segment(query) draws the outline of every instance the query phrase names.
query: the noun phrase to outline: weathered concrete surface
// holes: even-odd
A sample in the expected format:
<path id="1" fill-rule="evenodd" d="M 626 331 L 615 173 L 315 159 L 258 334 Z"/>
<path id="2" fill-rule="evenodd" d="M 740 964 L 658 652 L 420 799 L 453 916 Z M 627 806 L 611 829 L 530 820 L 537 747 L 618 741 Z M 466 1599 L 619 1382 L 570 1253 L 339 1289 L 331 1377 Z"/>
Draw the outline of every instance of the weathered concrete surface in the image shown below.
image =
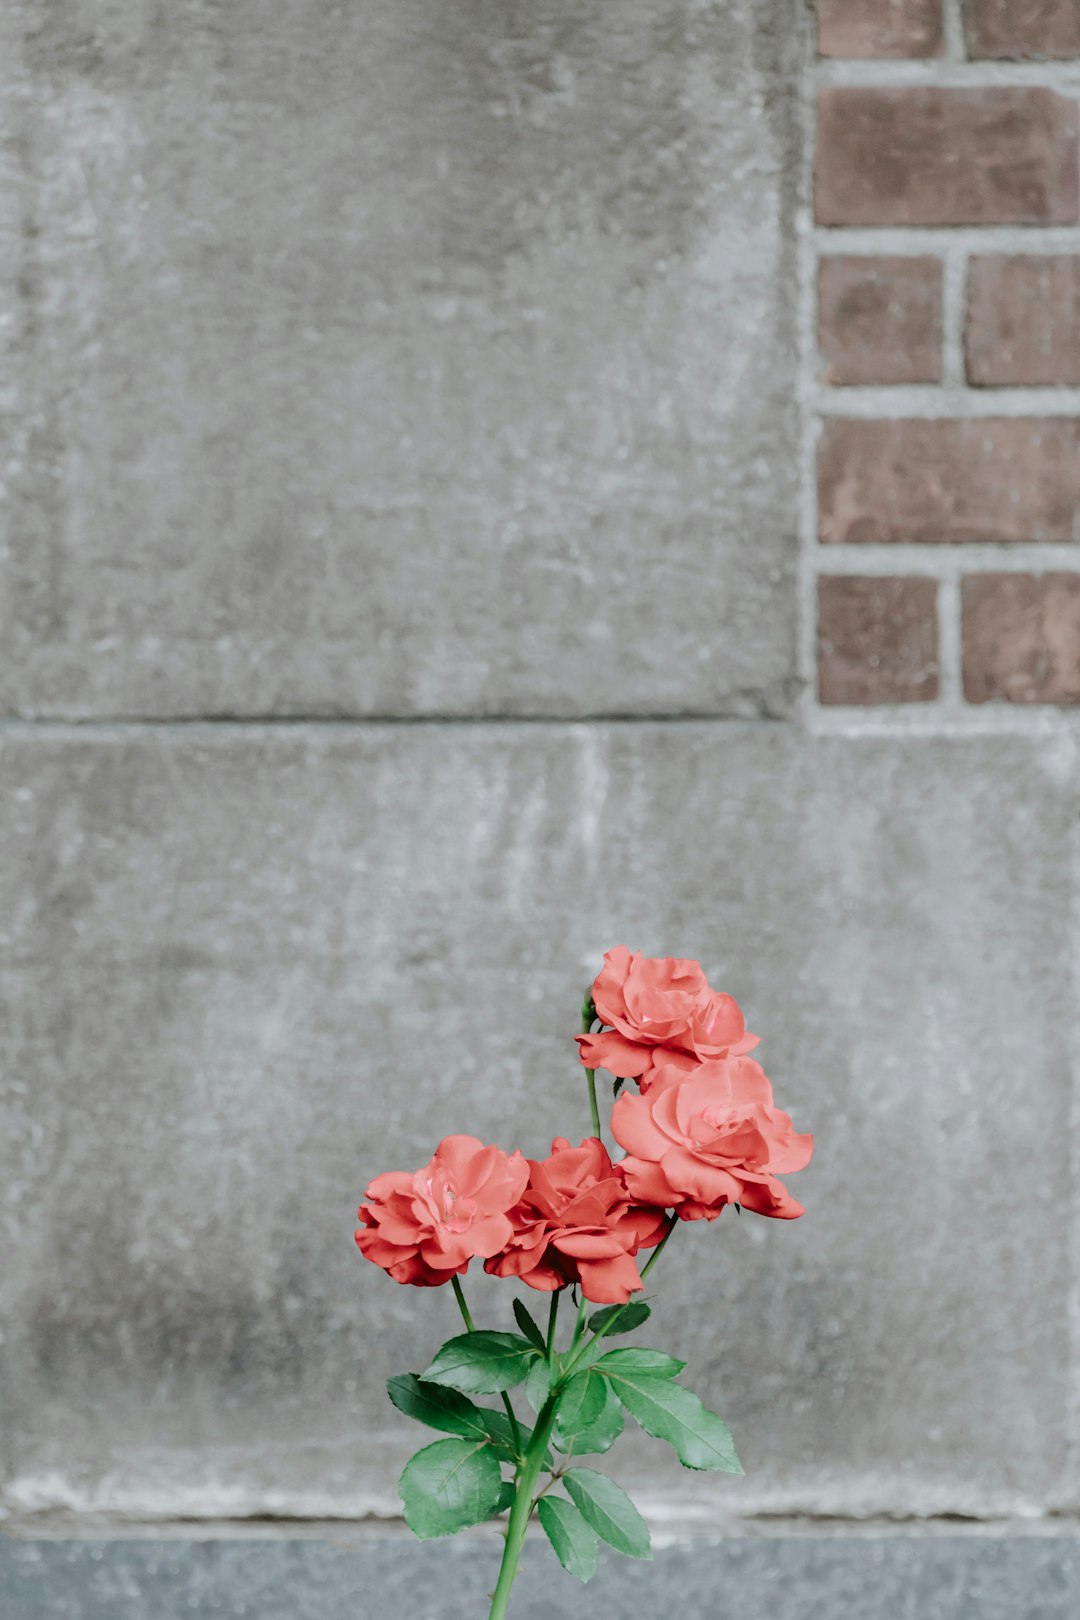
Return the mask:
<path id="1" fill-rule="evenodd" d="M 605 1557 L 595 1584 L 583 1588 L 559 1569 L 550 1550 L 539 1542 L 528 1545 L 512 1608 L 513 1620 L 583 1620 L 598 1613 L 635 1619 L 676 1610 L 684 1620 L 726 1620 L 730 1616 L 767 1613 L 771 1620 L 862 1620 L 878 1614 L 892 1620 L 1074 1620 L 1080 1606 L 1080 1546 L 1074 1537 L 837 1537 L 829 1535 L 695 1543 L 659 1550 L 653 1564 Z M 257 1620 L 382 1620 L 401 1613 L 415 1620 L 477 1620 L 486 1610 L 501 1547 L 494 1535 L 419 1546 L 388 1535 L 340 1541 L 157 1541 L 0 1543 L 0 1594 L 5 1620 L 181 1620 L 238 1615 Z"/>
<path id="2" fill-rule="evenodd" d="M 168 1515 L 393 1512 L 396 1469 L 422 1437 L 384 1404 L 386 1374 L 419 1366 L 455 1324 L 452 1300 L 398 1288 L 354 1254 L 353 1204 L 373 1171 L 419 1163 L 443 1133 L 464 1128 L 539 1152 L 556 1131 L 584 1131 L 587 1118 L 571 1041 L 580 990 L 610 943 L 695 952 L 743 1002 L 782 1100 L 820 1144 L 797 1188 L 810 1213 L 794 1226 L 735 1217 L 681 1234 L 656 1274 L 668 1341 L 691 1361 L 691 1380 L 732 1422 L 749 1472 L 745 1481 L 686 1475 L 652 1442 L 625 1450 L 620 1467 L 658 1520 L 756 1511 L 1033 1513 L 1062 1504 L 1069 1442 L 1069 1075 L 1074 1029 L 1069 919 L 1076 776 L 1066 744 L 1014 738 L 812 740 L 781 727 L 461 726 L 10 734 L 0 738 L 3 1098 L 5 1504 L 12 1513 L 57 1506 Z M 501 1284 L 476 1309 L 509 1311 Z"/>
<path id="3" fill-rule="evenodd" d="M 789 0 L 454 0 L 369 0 L 363 5 L 237 0 L 225 5 L 149 6 L 138 0 L 11 0 L 0 23 L 7 145 L 0 161 L 7 211 L 0 232 L 5 353 L 0 444 L 5 489 L 0 709 L 29 716 L 689 713 L 751 715 L 789 712 L 794 692 L 795 309 L 792 216 L 797 175 L 797 41 Z"/>

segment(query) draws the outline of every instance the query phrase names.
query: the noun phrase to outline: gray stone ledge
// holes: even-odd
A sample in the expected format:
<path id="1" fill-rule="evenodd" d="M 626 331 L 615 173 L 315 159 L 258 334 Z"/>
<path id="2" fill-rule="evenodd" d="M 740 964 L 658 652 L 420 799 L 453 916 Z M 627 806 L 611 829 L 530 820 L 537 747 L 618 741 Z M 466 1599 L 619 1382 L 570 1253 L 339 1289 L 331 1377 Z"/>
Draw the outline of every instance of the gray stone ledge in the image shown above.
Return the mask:
<path id="1" fill-rule="evenodd" d="M 1080 1542 L 1075 1535 L 872 1535 L 810 1534 L 683 1543 L 660 1549 L 652 1565 L 610 1558 L 591 1588 L 581 1588 L 559 1570 L 546 1546 L 529 1544 L 512 1620 L 570 1620 L 597 1613 L 632 1620 L 665 1612 L 696 1620 L 760 1613 L 774 1620 L 1072 1620 L 1080 1606 Z M 313 1540 L 289 1536 L 254 1539 L 0 1540 L 0 1608 L 5 1620 L 199 1620 L 203 1617 L 244 1616 L 249 1620 L 378 1620 L 400 1612 L 415 1620 L 481 1620 L 498 1561 L 498 1537 L 472 1536 L 444 1544 L 418 1544 L 391 1531 Z"/>

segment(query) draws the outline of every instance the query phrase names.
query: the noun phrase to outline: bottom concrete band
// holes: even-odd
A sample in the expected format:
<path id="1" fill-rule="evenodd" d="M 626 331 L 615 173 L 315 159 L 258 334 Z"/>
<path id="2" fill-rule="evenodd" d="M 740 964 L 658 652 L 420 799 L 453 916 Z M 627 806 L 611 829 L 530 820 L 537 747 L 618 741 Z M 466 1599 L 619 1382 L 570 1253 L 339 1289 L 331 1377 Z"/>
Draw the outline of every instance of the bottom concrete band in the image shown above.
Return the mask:
<path id="1" fill-rule="evenodd" d="M 530 1543 L 515 1598 L 514 1620 L 569 1620 L 591 1614 L 641 1620 L 676 1614 L 679 1620 L 732 1620 L 755 1612 L 780 1620 L 1074 1620 L 1080 1612 L 1080 1538 L 1067 1535 L 816 1534 L 688 1542 L 659 1550 L 651 1565 L 610 1557 L 591 1586 L 583 1589 L 559 1569 L 546 1545 Z M 412 1620 L 484 1620 L 501 1544 L 486 1533 L 442 1544 L 417 1544 L 402 1533 L 387 1532 L 329 1538 L 14 1540 L 0 1537 L 0 1613 L 4 1620 L 195 1620 L 199 1617 L 243 1616 L 250 1620 L 383 1620 L 398 1613 Z"/>

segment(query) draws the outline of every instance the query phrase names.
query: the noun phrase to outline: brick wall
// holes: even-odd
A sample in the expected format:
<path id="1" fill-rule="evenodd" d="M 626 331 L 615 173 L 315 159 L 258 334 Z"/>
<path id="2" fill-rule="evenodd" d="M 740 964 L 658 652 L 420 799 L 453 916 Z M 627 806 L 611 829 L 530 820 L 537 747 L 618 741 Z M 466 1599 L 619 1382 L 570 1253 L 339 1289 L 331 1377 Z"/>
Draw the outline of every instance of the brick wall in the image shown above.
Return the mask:
<path id="1" fill-rule="evenodd" d="M 975 718 L 973 705 L 1080 704 L 1080 6 L 1077 0 L 818 0 L 811 251 L 807 264 L 807 310 L 812 321 L 806 550 L 817 701 L 826 706 L 924 705 L 957 718 Z"/>

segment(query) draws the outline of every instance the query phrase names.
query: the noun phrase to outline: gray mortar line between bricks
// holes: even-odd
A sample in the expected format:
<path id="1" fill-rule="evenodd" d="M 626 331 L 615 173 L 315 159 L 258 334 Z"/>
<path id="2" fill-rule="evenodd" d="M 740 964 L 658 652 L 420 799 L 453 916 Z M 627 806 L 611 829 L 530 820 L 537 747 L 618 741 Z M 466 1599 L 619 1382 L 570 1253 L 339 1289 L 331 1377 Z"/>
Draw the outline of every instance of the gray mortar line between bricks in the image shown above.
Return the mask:
<path id="1" fill-rule="evenodd" d="M 1074 752 L 1080 740 L 1080 712 L 1046 705 L 969 704 L 939 700 L 935 702 L 868 706 L 848 705 L 817 706 L 807 725 L 809 735 L 824 737 L 841 736 L 852 740 L 897 737 L 960 741 L 992 737 L 1008 737 L 1040 744 L 1061 744 Z"/>
<path id="2" fill-rule="evenodd" d="M 943 20 L 944 55 L 942 59 L 955 62 L 966 60 L 966 52 L 962 14 L 963 0 L 943 0 L 942 16 Z"/>
<path id="3" fill-rule="evenodd" d="M 969 572 L 1016 573 L 1076 572 L 1080 566 L 1080 549 L 1075 542 L 966 542 L 962 543 L 858 542 L 819 545 L 818 561 L 820 573 L 885 576 L 914 574 L 955 581 Z"/>
<path id="4" fill-rule="evenodd" d="M 939 577 L 937 591 L 939 691 L 938 703 L 946 711 L 958 711 L 963 704 L 962 677 L 962 652 L 960 586 L 957 578 Z"/>
<path id="5" fill-rule="evenodd" d="M 964 388 L 967 384 L 964 349 L 964 331 L 966 312 L 966 290 L 968 270 L 968 255 L 965 249 L 950 243 L 943 251 L 942 318 L 942 379 L 939 388 L 946 390 Z"/>
<path id="6" fill-rule="evenodd" d="M 915 88 L 958 89 L 1049 88 L 1067 96 L 1080 96 L 1080 59 L 1030 62 L 971 60 L 953 60 L 942 58 L 913 60 L 816 59 L 815 80 L 819 88 Z"/>
<path id="7" fill-rule="evenodd" d="M 904 226 L 835 226 L 813 225 L 814 243 L 823 256 L 831 253 L 864 256 L 889 255 L 918 256 L 930 254 L 945 255 L 953 250 L 971 254 L 1047 254 L 1080 252 L 1080 226 L 1040 225 L 940 226 L 926 227 Z"/>
<path id="8" fill-rule="evenodd" d="M 928 419 L 943 418 L 969 420 L 1002 417 L 1018 419 L 1080 416 L 1080 387 L 977 387 L 920 385 L 875 385 L 839 386 L 815 385 L 811 393 L 811 404 L 820 416 L 868 419 Z"/>

